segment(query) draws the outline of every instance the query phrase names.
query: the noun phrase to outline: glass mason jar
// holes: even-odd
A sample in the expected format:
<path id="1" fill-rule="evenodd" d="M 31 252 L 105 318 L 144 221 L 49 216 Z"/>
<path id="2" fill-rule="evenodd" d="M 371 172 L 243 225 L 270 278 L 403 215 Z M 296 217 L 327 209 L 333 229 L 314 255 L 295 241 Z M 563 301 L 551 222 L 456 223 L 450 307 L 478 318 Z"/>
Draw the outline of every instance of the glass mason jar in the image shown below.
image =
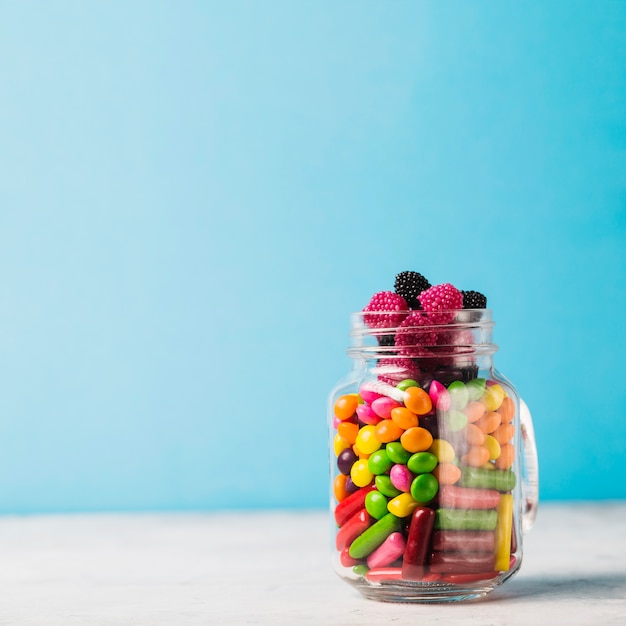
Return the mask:
<path id="1" fill-rule="evenodd" d="M 416 602 L 455 601 L 482 597 L 516 574 L 522 562 L 522 533 L 533 525 L 538 499 L 537 457 L 530 413 L 511 383 L 494 368 L 493 356 L 498 347 L 492 342 L 493 323 L 490 309 L 432 312 L 412 311 L 407 325 L 406 313 L 353 313 L 349 354 L 353 359 L 353 369 L 331 393 L 329 407 L 332 541 L 333 563 L 338 574 L 368 598 L 385 601 Z"/>

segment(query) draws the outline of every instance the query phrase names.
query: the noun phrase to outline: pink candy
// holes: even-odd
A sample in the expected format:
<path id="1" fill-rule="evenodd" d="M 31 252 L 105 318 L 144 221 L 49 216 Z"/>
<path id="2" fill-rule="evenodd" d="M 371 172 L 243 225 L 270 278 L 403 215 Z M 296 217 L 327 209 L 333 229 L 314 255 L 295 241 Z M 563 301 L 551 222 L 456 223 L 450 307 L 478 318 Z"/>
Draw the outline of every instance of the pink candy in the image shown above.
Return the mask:
<path id="1" fill-rule="evenodd" d="M 395 408 L 404 406 L 401 403 L 389 397 L 382 397 L 377 399 L 372 402 L 371 407 L 376 414 L 380 417 L 384 419 L 391 419 L 391 411 Z"/>
<path id="2" fill-rule="evenodd" d="M 433 380 L 429 388 L 429 395 L 435 407 L 442 411 L 450 410 L 451 402 L 450 394 L 443 384 L 435 380 Z"/>
<path id="3" fill-rule="evenodd" d="M 410 492 L 411 484 L 415 477 L 405 465 L 400 464 L 396 464 L 391 469 L 389 474 L 392 485 L 397 489 L 403 492 Z"/>
<path id="4" fill-rule="evenodd" d="M 405 540 L 401 532 L 394 532 L 388 536 L 382 544 L 368 556 L 367 561 L 368 567 L 373 568 L 386 567 L 401 557 L 404 551 L 405 545 Z"/>
<path id="5" fill-rule="evenodd" d="M 392 398 L 399 402 L 402 402 L 404 398 L 404 391 L 398 389 L 394 386 L 379 380 L 377 381 L 371 381 L 362 385 L 359 391 L 359 394 L 364 401 L 371 404 L 376 400 L 382 397 Z"/>
<path id="6" fill-rule="evenodd" d="M 371 386 L 364 385 L 359 389 L 359 394 L 363 400 L 367 403 L 371 404 L 375 400 L 382 397 L 382 394 L 372 389 Z"/>
<path id="7" fill-rule="evenodd" d="M 357 406 L 356 412 L 359 420 L 366 424 L 374 425 L 381 421 L 382 418 L 375 413 L 372 408 L 369 404 L 361 404 Z"/>

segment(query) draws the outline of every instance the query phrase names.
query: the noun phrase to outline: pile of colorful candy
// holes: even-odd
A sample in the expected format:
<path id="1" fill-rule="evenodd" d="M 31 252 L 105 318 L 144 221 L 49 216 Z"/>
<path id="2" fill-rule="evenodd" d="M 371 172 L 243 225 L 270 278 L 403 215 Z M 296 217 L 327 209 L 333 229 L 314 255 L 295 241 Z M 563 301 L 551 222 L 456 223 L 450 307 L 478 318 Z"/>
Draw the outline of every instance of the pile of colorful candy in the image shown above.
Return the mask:
<path id="1" fill-rule="evenodd" d="M 364 309 L 364 322 L 375 333 L 383 350 L 394 351 L 402 365 L 397 372 L 415 372 L 415 377 L 400 379 L 379 374 L 384 367 L 372 370 L 377 373 L 360 384 L 357 393 L 344 394 L 334 400 L 333 442 L 336 464 L 333 488 L 335 500 L 336 548 L 341 566 L 372 583 L 397 580 L 462 584 L 492 579 L 514 567 L 517 544 L 513 520 L 516 404 L 512 390 L 505 383 L 486 376 L 478 378 L 478 367 L 457 368 L 447 359 L 461 343 L 449 333 L 464 332 L 449 328 L 455 309 L 485 307 L 486 299 L 476 292 L 460 292 L 450 284 L 432 287 L 420 274 L 405 271 L 396 278 L 396 292 L 379 292 Z M 436 347 L 445 346 L 439 355 Z"/>

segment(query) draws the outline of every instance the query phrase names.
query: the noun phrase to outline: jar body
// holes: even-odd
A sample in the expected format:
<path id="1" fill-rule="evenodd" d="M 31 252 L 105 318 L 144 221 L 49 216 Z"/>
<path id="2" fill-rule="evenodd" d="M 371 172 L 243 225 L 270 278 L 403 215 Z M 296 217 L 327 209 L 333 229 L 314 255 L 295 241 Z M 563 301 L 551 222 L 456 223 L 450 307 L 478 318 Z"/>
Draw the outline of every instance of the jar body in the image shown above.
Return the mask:
<path id="1" fill-rule="evenodd" d="M 520 399 L 514 387 L 495 369 L 489 349 L 490 343 L 477 343 L 477 335 L 485 332 L 485 324 L 473 322 L 462 350 L 458 338 L 439 351 L 426 349 L 421 341 L 418 351 L 396 351 L 360 345 L 354 351 L 354 370 L 331 394 L 329 405 L 333 564 L 338 574 L 369 598 L 387 601 L 428 602 L 463 600 L 483 596 L 517 573 L 522 561 L 522 526 L 525 504 L 522 493 L 522 431 L 520 425 Z M 445 327 L 459 327 L 455 319 Z"/>

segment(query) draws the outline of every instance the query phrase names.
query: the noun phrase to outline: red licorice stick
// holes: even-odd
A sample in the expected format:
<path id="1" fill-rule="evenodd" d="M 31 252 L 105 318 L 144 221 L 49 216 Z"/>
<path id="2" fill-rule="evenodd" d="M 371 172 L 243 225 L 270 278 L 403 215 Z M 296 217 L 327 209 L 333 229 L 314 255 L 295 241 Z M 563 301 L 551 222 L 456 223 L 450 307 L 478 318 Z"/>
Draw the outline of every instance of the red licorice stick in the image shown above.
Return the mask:
<path id="1" fill-rule="evenodd" d="M 488 531 L 438 530 L 433 533 L 433 542 L 432 546 L 434 551 L 445 551 L 452 552 L 456 551 L 471 552 L 493 552 L 495 545 L 495 536 L 493 531 Z"/>
<path id="2" fill-rule="evenodd" d="M 378 582 L 392 580 L 400 580 L 403 576 L 401 567 L 382 567 L 380 568 L 374 568 L 369 570 L 366 575 L 366 579 L 371 582 Z"/>
<path id="3" fill-rule="evenodd" d="M 335 509 L 335 518 L 336 522 L 339 527 L 343 526 L 348 520 L 364 507 L 365 498 L 370 491 L 374 490 L 374 485 L 362 488 L 355 492 L 339 503 Z"/>
<path id="4" fill-rule="evenodd" d="M 455 584 L 460 584 L 471 583 L 483 580 L 489 580 L 494 578 L 499 575 L 500 572 L 494 570 L 494 571 L 478 573 L 454 574 L 444 574 L 440 577 L 441 582 L 445 582 Z"/>
<path id="5" fill-rule="evenodd" d="M 430 571 L 443 574 L 447 573 L 452 574 L 479 573 L 494 571 L 494 567 L 495 557 L 493 553 L 437 552 L 432 552 L 430 559 Z"/>
<path id="6" fill-rule="evenodd" d="M 495 490 L 489 489 L 469 488 L 450 485 L 445 485 L 440 488 L 438 496 L 440 507 L 445 508 L 474 509 L 490 509 L 496 507 L 500 500 L 500 493 Z"/>
<path id="7" fill-rule="evenodd" d="M 435 511 L 427 507 L 418 507 L 413 512 L 404 554 L 402 569 L 402 575 L 403 579 L 412 580 L 419 580 L 424 576 L 425 570 L 426 558 L 430 551 L 430 540 L 435 517 Z"/>
<path id="8" fill-rule="evenodd" d="M 370 526 L 372 519 L 366 510 L 367 509 L 362 509 L 349 519 L 339 530 L 336 536 L 336 547 L 338 551 L 342 551 L 344 548 L 349 547 L 353 540 L 360 535 Z"/>
<path id="9" fill-rule="evenodd" d="M 363 562 L 362 560 L 350 557 L 349 552 L 349 546 L 346 546 L 341 552 L 340 556 L 340 560 L 341 564 L 345 567 L 352 567 Z"/>

